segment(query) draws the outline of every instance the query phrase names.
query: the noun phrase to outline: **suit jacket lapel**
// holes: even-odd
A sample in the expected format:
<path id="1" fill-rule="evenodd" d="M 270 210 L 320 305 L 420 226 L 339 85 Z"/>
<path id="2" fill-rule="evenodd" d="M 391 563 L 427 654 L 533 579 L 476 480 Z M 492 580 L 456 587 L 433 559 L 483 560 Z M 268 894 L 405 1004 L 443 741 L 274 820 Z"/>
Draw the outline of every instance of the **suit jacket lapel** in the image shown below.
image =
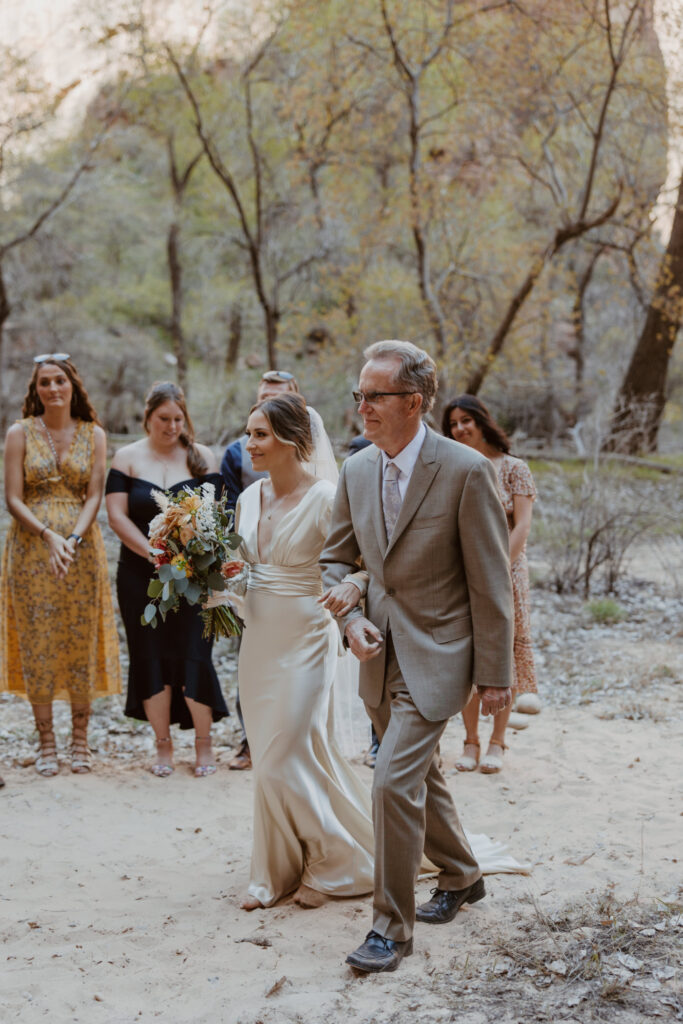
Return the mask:
<path id="1" fill-rule="evenodd" d="M 387 548 L 387 538 L 383 512 L 382 494 L 383 466 L 380 450 L 376 448 L 371 457 L 372 459 L 368 494 L 371 502 L 371 516 L 381 554 L 383 558 Z"/>
<path id="2" fill-rule="evenodd" d="M 436 448 L 437 436 L 427 428 L 427 434 L 409 481 L 407 489 L 393 534 L 384 554 L 386 558 L 410 522 L 423 500 L 434 478 L 440 467 L 436 457 Z M 379 512 L 384 534 L 383 512 Z M 381 506 L 381 472 L 380 474 L 380 510 Z"/>

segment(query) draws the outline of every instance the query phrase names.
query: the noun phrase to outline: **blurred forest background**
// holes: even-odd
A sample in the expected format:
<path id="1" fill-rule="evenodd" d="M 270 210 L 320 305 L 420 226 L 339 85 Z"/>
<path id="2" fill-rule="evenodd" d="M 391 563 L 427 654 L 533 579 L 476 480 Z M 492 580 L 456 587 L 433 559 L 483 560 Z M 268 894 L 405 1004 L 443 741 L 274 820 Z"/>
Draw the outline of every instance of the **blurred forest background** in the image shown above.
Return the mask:
<path id="1" fill-rule="evenodd" d="M 264 368 L 290 369 L 340 445 L 357 431 L 351 395 L 366 343 L 396 336 L 428 348 L 439 364 L 442 400 L 463 390 L 479 393 L 516 437 L 584 454 L 607 448 L 631 454 L 681 452 L 683 363 L 674 343 L 683 311 L 683 189 L 665 187 L 670 139 L 680 131 L 650 0 L 288 0 L 246 3 L 218 0 L 201 5 L 199 21 L 169 23 L 166 4 L 152 0 L 101 1 L 77 6 L 81 36 L 105 69 L 85 106 L 62 116 L 78 81 L 42 79 L 30 48 L 0 43 L 4 99 L 0 125 L 0 418 L 3 428 L 17 416 L 35 353 L 71 352 L 107 429 L 117 434 L 138 433 L 144 393 L 153 379 L 178 379 L 186 388 L 201 440 L 219 444 L 239 434 Z"/>

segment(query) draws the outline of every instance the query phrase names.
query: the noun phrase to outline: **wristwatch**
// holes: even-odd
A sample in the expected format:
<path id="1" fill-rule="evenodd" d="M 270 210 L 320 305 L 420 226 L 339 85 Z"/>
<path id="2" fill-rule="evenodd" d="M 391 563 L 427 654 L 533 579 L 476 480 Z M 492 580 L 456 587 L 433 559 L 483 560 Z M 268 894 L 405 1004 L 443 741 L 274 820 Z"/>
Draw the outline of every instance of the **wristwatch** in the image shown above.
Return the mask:
<path id="1" fill-rule="evenodd" d="M 76 542 L 77 546 L 81 545 L 83 541 L 83 539 L 81 536 L 74 532 L 72 532 L 67 539 L 74 539 Z"/>

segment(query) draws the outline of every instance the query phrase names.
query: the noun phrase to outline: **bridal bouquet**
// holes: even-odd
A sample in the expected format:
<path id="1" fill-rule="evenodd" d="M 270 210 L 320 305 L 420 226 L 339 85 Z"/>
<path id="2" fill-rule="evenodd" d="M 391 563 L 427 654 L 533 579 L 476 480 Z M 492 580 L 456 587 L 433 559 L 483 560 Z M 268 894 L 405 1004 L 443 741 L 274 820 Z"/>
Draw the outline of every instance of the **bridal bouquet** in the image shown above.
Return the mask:
<path id="1" fill-rule="evenodd" d="M 169 611 L 177 611 L 181 597 L 191 605 L 200 604 L 205 606 L 213 592 L 238 591 L 246 579 L 244 563 L 231 559 L 232 551 L 238 547 L 241 538 L 232 531 L 233 513 L 226 506 L 226 499 L 215 500 L 214 484 L 205 483 L 194 489 L 186 487 L 174 495 L 155 491 L 151 492 L 161 512 L 149 523 L 148 533 L 154 558 L 155 574 L 149 583 L 147 594 L 150 599 L 141 617 L 142 624 L 156 627 L 158 612 L 164 621 Z M 203 607 L 200 613 L 204 624 L 203 637 L 236 636 L 241 633 L 241 623 L 228 604 L 215 604 L 211 607 Z"/>

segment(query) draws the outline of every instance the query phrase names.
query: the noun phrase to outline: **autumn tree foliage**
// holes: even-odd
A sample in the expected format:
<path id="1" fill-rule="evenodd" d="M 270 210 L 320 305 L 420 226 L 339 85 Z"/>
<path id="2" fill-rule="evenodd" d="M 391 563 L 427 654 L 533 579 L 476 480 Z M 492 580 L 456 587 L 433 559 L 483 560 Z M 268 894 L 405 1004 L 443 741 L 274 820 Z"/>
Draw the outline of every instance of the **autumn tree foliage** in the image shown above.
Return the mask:
<path id="1" fill-rule="evenodd" d="M 139 378 L 142 374 L 141 337 L 150 339 L 149 353 L 171 350 L 183 377 L 205 370 L 204 386 L 227 391 L 251 367 L 294 364 L 312 396 L 325 396 L 350 415 L 348 394 L 364 344 L 379 337 L 408 337 L 432 351 L 439 364 L 444 395 L 454 389 L 493 394 L 512 425 L 545 431 L 551 412 L 558 430 L 574 425 L 598 402 L 612 397 L 636 343 L 664 253 L 651 215 L 666 174 L 667 116 L 664 68 L 647 0 L 357 0 L 352 9 L 343 0 L 254 0 L 245 14 L 223 0 L 209 0 L 192 32 L 170 34 L 156 0 L 136 0 L 109 10 L 103 0 L 104 18 L 93 38 L 126 54 L 107 88 L 120 112 L 93 179 L 102 184 L 84 199 L 78 218 L 68 206 L 53 218 L 61 242 L 79 254 L 69 283 L 50 300 L 51 322 L 75 324 L 66 293 L 78 294 L 89 323 L 81 338 L 91 338 L 98 323 L 124 347 L 136 337 Z M 112 104 L 93 102 L 81 131 L 92 132 Z M 102 230 L 93 238 L 83 226 L 100 215 Z"/>

